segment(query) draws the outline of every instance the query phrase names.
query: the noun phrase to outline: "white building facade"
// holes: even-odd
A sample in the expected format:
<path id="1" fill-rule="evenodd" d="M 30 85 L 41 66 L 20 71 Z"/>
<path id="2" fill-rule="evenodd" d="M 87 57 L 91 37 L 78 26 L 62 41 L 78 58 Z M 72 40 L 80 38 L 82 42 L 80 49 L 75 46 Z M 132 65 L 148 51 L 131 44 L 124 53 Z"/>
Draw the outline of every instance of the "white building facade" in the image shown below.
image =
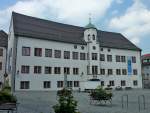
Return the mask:
<path id="1" fill-rule="evenodd" d="M 4 75 L 6 72 L 6 59 L 7 51 L 6 53 L 7 49 L 7 41 L 8 43 L 7 38 L 7 34 L 3 31 L 1 29 L 0 34 L 0 88 L 1 90 L 3 83 L 4 85 Z"/>
<path id="2" fill-rule="evenodd" d="M 109 86 L 113 88 L 117 86 L 137 88 L 142 88 L 141 63 L 140 56 L 141 58 L 141 50 L 134 45 L 120 34 L 118 33 L 114 33 L 101 31 L 96 29 L 95 26 L 90 23 L 84 28 L 68 25 L 53 22 L 39 19 L 15 13 L 13 13 L 10 28 L 8 44 L 8 67 L 7 67 L 9 75 L 11 75 L 11 79 L 12 87 L 14 91 L 23 90 L 29 91 L 31 90 L 35 91 L 56 90 L 62 89 L 64 85 L 64 75 L 68 76 L 67 77 L 67 86 L 72 88 L 74 90 L 78 90 L 79 88 L 83 90 L 88 89 L 95 88 L 99 85 L 105 87 Z M 91 85 L 91 81 L 98 80 L 94 82 Z M 94 84 L 97 83 L 97 85 Z"/>
<path id="3" fill-rule="evenodd" d="M 142 56 L 142 69 L 143 83 L 143 87 L 146 88 L 150 88 L 150 54 L 146 54 Z"/>

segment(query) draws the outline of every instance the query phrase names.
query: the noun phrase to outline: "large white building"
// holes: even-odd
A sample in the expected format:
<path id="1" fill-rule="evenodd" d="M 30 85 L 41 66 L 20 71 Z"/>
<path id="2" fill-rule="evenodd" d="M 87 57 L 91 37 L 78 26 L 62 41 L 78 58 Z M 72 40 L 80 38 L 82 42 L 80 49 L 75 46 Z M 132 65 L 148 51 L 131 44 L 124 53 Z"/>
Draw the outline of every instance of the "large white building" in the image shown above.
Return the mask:
<path id="1" fill-rule="evenodd" d="M 8 36 L 4 31 L 0 30 L 0 88 L 1 90 L 3 83 L 4 85 L 4 75 L 6 72 L 6 59 L 7 49 L 8 42 L 7 38 L 8 40 Z"/>
<path id="2" fill-rule="evenodd" d="M 96 83 L 104 87 L 111 86 L 113 89 L 117 86 L 138 88 L 142 88 L 141 67 L 141 50 L 124 37 L 122 34 L 118 33 L 109 32 L 98 30 L 91 22 L 85 27 L 80 27 L 58 23 L 54 22 L 33 17 L 27 16 L 13 12 L 10 26 L 8 44 L 8 72 L 12 78 L 12 88 L 15 90 L 44 90 L 57 90 L 62 88 L 64 84 L 64 75 L 67 75 L 67 83 L 68 87 L 72 87 L 74 90 L 91 88 L 97 86 L 92 86 Z"/>
<path id="3" fill-rule="evenodd" d="M 146 54 L 142 56 L 142 69 L 143 83 L 143 87 L 146 88 L 150 88 L 150 54 Z"/>

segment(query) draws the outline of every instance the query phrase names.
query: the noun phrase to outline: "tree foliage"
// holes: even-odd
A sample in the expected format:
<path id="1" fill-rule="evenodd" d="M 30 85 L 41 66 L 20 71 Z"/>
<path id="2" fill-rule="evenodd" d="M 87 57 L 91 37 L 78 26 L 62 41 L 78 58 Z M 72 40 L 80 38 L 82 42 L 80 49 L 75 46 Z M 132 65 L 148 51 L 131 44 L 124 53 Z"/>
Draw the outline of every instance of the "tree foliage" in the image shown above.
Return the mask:
<path id="1" fill-rule="evenodd" d="M 75 101 L 71 91 L 66 89 L 63 89 L 59 91 L 58 90 L 57 94 L 59 97 L 58 103 L 59 101 L 59 103 L 54 106 L 53 106 L 55 113 L 79 113 L 75 111 L 77 111 L 77 101 Z"/>

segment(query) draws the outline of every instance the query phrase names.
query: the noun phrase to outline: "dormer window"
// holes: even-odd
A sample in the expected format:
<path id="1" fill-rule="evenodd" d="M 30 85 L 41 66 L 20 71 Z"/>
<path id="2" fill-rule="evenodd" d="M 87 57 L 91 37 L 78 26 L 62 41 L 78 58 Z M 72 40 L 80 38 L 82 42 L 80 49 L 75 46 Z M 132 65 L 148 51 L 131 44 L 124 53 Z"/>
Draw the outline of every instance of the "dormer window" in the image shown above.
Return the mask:
<path id="1" fill-rule="evenodd" d="M 93 36 L 93 40 L 95 40 L 95 35 L 93 34 L 92 38 Z"/>

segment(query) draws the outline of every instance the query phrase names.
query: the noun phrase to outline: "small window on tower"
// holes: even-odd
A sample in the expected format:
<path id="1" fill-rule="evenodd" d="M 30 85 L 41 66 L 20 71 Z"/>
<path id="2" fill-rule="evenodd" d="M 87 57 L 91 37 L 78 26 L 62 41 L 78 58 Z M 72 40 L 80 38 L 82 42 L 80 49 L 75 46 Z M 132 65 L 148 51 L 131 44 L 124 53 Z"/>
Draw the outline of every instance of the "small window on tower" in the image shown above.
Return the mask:
<path id="1" fill-rule="evenodd" d="M 110 50 L 112 49 L 108 48 L 108 52 L 112 51 Z"/>
<path id="2" fill-rule="evenodd" d="M 84 46 L 81 46 L 81 49 L 84 50 Z"/>
<path id="3" fill-rule="evenodd" d="M 74 45 L 74 49 L 77 49 L 77 45 Z"/>
<path id="4" fill-rule="evenodd" d="M 93 50 L 97 49 L 95 48 L 97 47 L 93 46 Z"/>
<path id="5" fill-rule="evenodd" d="M 93 40 L 95 40 L 95 35 L 93 33 Z"/>
<path id="6" fill-rule="evenodd" d="M 88 34 L 88 41 L 90 41 L 90 34 Z"/>

